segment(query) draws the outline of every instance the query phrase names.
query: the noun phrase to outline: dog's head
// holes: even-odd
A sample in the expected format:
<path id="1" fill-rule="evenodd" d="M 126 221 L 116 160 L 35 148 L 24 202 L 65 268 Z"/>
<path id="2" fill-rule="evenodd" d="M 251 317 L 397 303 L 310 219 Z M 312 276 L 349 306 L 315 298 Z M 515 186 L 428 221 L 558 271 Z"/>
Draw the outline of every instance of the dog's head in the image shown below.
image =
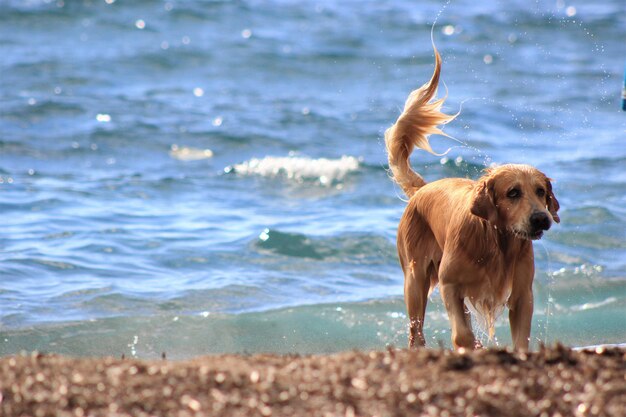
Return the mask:
<path id="1" fill-rule="evenodd" d="M 527 165 L 517 165 L 511 164 L 489 169 L 485 175 L 477 181 L 471 209 L 471 213 L 486 220 L 500 228 L 504 229 L 523 239 L 532 240 L 540 239 L 545 231 L 551 227 L 553 221 L 559 223 L 560 219 L 557 213 L 559 209 L 559 204 L 553 193 L 550 179 L 544 174 L 535 168 Z"/>

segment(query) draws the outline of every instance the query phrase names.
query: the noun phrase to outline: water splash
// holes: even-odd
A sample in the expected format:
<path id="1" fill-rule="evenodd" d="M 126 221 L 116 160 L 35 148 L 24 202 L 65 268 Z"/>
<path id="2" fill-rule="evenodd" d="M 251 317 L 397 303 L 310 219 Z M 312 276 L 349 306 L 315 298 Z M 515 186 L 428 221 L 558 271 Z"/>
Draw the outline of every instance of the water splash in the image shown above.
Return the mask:
<path id="1" fill-rule="evenodd" d="M 556 274 L 554 273 L 552 268 L 550 254 L 546 247 L 544 242 L 540 241 L 539 240 L 539 244 L 545 253 L 547 264 L 546 272 L 548 277 L 547 292 L 547 297 L 545 311 L 545 319 L 543 340 L 542 343 L 544 344 L 548 344 L 549 332 L 549 327 L 550 317 L 553 312 L 555 301 L 552 295 L 552 290 L 555 283 L 555 278 Z"/>
<path id="2" fill-rule="evenodd" d="M 133 337 L 133 341 L 127 345 L 130 349 L 130 351 L 131 357 L 135 358 L 139 357 L 137 355 L 137 345 L 139 340 L 139 336 L 138 335 L 134 335 Z"/>

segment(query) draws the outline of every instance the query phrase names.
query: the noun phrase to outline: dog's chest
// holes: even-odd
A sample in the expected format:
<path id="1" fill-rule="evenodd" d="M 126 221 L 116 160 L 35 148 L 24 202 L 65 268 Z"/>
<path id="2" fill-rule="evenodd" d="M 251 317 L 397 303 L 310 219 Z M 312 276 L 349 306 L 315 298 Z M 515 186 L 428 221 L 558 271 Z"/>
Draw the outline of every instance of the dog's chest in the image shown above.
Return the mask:
<path id="1" fill-rule="evenodd" d="M 502 313 L 512 292 L 512 278 L 509 276 L 490 276 L 483 280 L 478 287 L 469 292 L 465 298 L 465 304 L 475 317 L 479 326 L 488 333 L 490 339 L 492 339 L 495 333 L 495 322 Z"/>
<path id="2" fill-rule="evenodd" d="M 495 251 L 491 254 L 483 253 L 478 262 L 474 253 L 474 268 L 467 269 L 465 295 L 474 306 L 481 306 L 485 312 L 498 310 L 506 305 L 513 291 L 516 280 L 522 279 L 521 285 L 530 273 L 532 279 L 532 267 L 528 267 L 527 259 L 533 260 L 532 247 L 514 245 L 510 243 L 506 246 L 510 250 Z"/>

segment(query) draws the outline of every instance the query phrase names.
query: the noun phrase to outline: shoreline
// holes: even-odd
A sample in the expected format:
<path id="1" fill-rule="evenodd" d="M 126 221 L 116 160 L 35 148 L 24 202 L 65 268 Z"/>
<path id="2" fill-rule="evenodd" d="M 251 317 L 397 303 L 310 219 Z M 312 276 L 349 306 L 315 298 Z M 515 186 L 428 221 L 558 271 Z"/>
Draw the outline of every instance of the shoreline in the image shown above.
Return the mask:
<path id="1" fill-rule="evenodd" d="M 423 349 L 414 350 L 354 351 L 325 355 L 282 355 L 270 354 L 205 356 L 181 361 L 102 358 L 75 358 L 37 353 L 0 357 L 0 415 L 5 416 L 318 416 L 398 416 L 406 415 L 497 416 L 594 416 L 626 416 L 626 350 L 622 347 L 599 347 L 594 350 L 577 351 L 558 345 L 535 352 L 518 352 L 502 349 L 491 349 L 467 352 Z"/>

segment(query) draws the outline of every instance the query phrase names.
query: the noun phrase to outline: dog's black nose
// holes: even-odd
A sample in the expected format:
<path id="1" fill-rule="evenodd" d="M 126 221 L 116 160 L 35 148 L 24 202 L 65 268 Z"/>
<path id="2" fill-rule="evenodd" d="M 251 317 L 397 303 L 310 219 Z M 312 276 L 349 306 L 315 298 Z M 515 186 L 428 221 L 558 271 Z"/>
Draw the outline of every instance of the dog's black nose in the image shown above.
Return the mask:
<path id="1" fill-rule="evenodd" d="M 530 224 L 532 229 L 536 231 L 543 230 L 549 230 L 551 226 L 551 221 L 548 215 L 544 212 L 537 211 L 533 213 L 530 217 Z"/>

